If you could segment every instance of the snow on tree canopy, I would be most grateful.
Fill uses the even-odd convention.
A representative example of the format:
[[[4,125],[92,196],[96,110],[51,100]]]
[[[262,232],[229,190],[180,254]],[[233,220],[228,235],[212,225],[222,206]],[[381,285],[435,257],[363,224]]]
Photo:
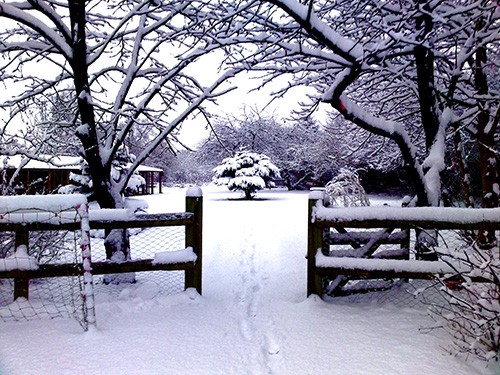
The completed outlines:
[[[240,190],[244,192],[246,199],[251,199],[256,191],[269,187],[274,186],[272,179],[280,177],[279,169],[271,162],[268,156],[252,152],[242,151],[237,153],[234,157],[224,159],[220,165],[214,169],[214,182],[219,185],[227,185],[230,190]]]

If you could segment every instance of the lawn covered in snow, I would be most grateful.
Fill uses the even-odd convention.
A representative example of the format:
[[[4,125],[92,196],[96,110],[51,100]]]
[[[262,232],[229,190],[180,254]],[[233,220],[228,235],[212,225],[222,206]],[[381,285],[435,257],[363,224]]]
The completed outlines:
[[[340,300],[325,302],[316,297],[306,298],[307,193],[274,190],[259,193],[254,201],[239,200],[240,193],[229,193],[223,188],[204,188],[203,297],[192,291],[170,296],[156,297],[136,285],[118,297],[97,295],[97,330],[84,333],[76,321],[69,319],[38,320],[27,322],[0,322],[0,375],[62,374],[197,374],[201,375],[220,374],[329,374],[442,375],[499,374],[500,367],[449,355],[446,350],[449,338],[443,330],[424,334],[418,330],[432,324],[424,310],[387,303],[350,303]],[[168,189],[164,194],[144,197],[151,213],[184,211],[185,189]],[[397,205],[396,201],[386,199],[374,203]]]

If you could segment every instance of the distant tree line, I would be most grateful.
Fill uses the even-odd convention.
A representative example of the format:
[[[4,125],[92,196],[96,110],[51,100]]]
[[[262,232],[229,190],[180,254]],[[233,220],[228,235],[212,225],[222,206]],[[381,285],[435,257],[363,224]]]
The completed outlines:
[[[267,155],[281,171],[281,179],[277,182],[291,190],[307,188],[311,186],[323,186],[331,180],[341,168],[348,167],[359,171],[361,175],[377,181],[376,185],[365,182],[378,192],[377,188],[387,175],[403,175],[401,159],[394,143],[360,130],[338,117],[331,115],[323,124],[311,118],[299,119],[280,119],[275,116],[262,114],[255,110],[246,111],[240,118],[229,115],[216,118],[212,125],[213,130],[207,138],[201,142],[197,151],[180,151],[175,156],[171,153],[164,158],[165,180],[170,185],[180,184],[209,183],[214,175],[213,170],[223,159],[230,157],[243,150]],[[398,177],[396,186],[402,186]]]

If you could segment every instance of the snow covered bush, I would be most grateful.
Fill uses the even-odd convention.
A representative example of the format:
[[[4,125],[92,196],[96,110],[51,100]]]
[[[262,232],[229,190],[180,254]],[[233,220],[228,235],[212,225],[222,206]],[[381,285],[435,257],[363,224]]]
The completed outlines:
[[[252,199],[256,191],[269,187],[275,186],[272,179],[280,177],[279,169],[274,165],[266,155],[252,152],[240,151],[233,157],[224,159],[221,164],[213,170],[215,174],[213,181],[217,184],[222,185],[227,185],[230,190],[239,190],[243,191],[245,195],[245,199]]]
[[[336,176],[325,186],[325,193],[329,196],[331,206],[346,207],[369,206],[370,202],[364,189],[360,184],[358,175],[354,170],[342,168],[337,176]]]
[[[71,183],[70,185],[63,186],[57,191],[61,194],[68,194],[79,193],[87,195],[90,200],[95,200],[93,188],[93,183],[91,178],[88,164],[83,157],[80,164],[80,174],[70,173],[69,179]],[[112,162],[111,171],[111,177],[113,181],[118,182],[128,176],[130,164],[135,161],[135,155],[130,153],[127,146],[121,146]],[[146,183],[143,177],[139,175],[136,170],[130,177],[125,189],[124,192],[126,196],[132,195],[140,189]]]
[[[454,354],[472,355],[483,360],[499,359],[500,355],[500,262],[497,255],[498,249],[493,247],[487,250],[478,248],[474,242],[461,249],[450,249],[446,253],[440,250],[440,259],[446,262],[456,270],[456,274],[452,278],[440,279],[441,287],[441,292],[446,298],[447,303],[443,304],[436,303],[432,304],[430,309],[432,316],[436,317],[440,327],[444,327],[451,335],[453,339],[450,351]]]
[[[116,155],[112,163],[111,173],[111,177],[116,183],[126,178],[129,174],[129,170],[132,163],[136,160],[136,156],[129,152],[129,148],[124,145],[120,146]],[[124,193],[127,195],[131,195],[138,191],[140,187],[146,184],[145,179],[139,175],[137,171],[134,171],[131,175],[127,183]]]

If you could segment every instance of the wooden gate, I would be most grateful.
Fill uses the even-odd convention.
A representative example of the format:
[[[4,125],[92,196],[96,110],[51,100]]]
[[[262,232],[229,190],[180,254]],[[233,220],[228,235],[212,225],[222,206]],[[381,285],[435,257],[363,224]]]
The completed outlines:
[[[324,295],[326,283],[330,285],[329,295],[343,295],[342,288],[348,281],[358,279],[431,279],[438,275],[456,275],[456,270],[447,263],[439,260],[429,260],[415,259],[416,249],[411,247],[411,238],[416,238],[416,233],[430,233],[436,238],[437,231],[456,230],[500,230],[500,209],[488,209],[434,208],[428,207],[418,208],[370,207],[334,208],[325,206],[322,191],[311,192],[309,199],[308,226],[308,251],[307,255],[308,269],[307,294]],[[341,252],[330,249],[339,245],[350,245],[350,250]],[[379,246],[390,244],[399,247],[388,251],[380,251]]]

